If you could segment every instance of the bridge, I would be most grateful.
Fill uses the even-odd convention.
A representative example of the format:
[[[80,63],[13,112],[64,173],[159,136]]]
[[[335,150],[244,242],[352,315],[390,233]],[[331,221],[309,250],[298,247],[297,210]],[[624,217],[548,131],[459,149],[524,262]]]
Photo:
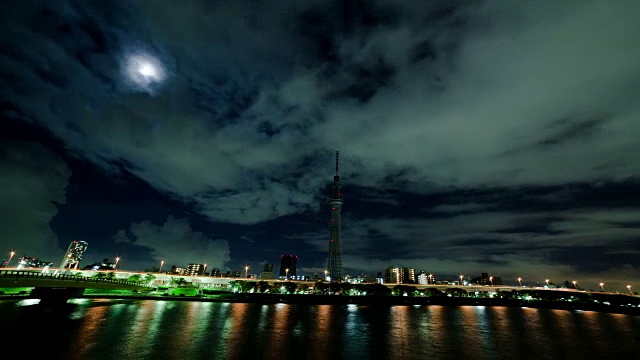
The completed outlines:
[[[143,283],[124,280],[99,278],[88,277],[66,274],[59,274],[12,270],[0,270],[0,288],[25,287],[41,288],[45,287],[58,288],[62,287],[69,288],[79,288],[114,289],[137,290],[151,290],[154,286]]]
[[[0,270],[0,288],[33,288],[32,296],[43,294],[47,297],[55,288],[59,293],[63,289],[74,294],[82,295],[83,289],[127,290],[150,291],[160,286],[172,286],[172,279],[184,278],[187,286],[203,289],[229,288],[231,281],[237,281],[256,282],[265,281],[271,285],[286,281],[282,279],[226,278],[222,277],[200,276],[187,276],[163,273],[151,273],[116,270],[99,271],[95,270],[64,270],[64,273],[56,274],[59,269],[43,269],[39,268],[27,269],[4,268]],[[388,283],[383,285],[391,289],[397,285],[410,286],[414,287],[418,290],[424,290],[428,288],[435,288],[444,292],[455,291],[486,293],[495,293],[499,291],[530,290],[545,290],[571,292],[586,292],[582,290],[559,288],[533,287],[525,287],[505,285],[488,286],[478,285],[440,284],[402,284]],[[154,275],[153,281],[147,284],[128,280],[131,276],[138,275],[143,276],[148,274]],[[286,280],[312,289],[318,279],[308,281]],[[111,274],[111,279],[97,277],[98,273]]]
[[[135,282],[124,280],[87,277],[81,275],[46,273],[30,271],[10,270],[0,270],[0,288],[33,288],[29,296],[49,300],[54,300],[65,301],[72,297],[81,296],[86,288],[112,290],[125,290],[148,291],[153,290],[153,286],[140,282]]]

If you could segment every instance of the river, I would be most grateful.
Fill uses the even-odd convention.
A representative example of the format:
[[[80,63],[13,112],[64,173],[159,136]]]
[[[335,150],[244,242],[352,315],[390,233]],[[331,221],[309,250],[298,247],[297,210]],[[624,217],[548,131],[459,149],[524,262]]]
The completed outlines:
[[[572,359],[625,357],[640,358],[640,317],[592,312],[521,308],[491,307],[320,305],[259,304],[138,300],[98,300],[78,299],[54,308],[35,304],[31,301],[0,301],[0,348],[6,356],[14,352],[20,358],[42,358],[89,359],[411,359]],[[24,339],[30,346],[18,346]]]

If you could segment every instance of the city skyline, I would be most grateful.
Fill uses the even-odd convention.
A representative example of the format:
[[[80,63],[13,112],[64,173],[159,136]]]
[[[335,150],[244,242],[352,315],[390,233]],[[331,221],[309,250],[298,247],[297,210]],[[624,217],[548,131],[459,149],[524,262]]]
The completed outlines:
[[[340,282],[365,283],[398,284],[411,284],[464,285],[505,286],[510,287],[516,284],[521,287],[573,288],[588,291],[596,291],[598,287],[605,292],[605,285],[616,293],[625,290],[633,293],[631,284],[625,284],[618,289],[602,279],[595,283],[585,281],[579,276],[572,276],[573,280],[541,278],[525,279],[521,277],[506,280],[504,284],[499,274],[491,274],[477,271],[466,274],[446,274],[414,269],[410,267],[395,267],[390,265],[381,272],[376,273],[375,269],[355,274],[345,274]],[[227,268],[227,272],[223,274],[219,268],[211,268],[207,271],[208,265],[191,263],[186,266],[179,264],[169,265],[171,269],[162,271],[162,266],[169,261],[162,260],[159,269],[152,266],[144,271],[116,268],[121,258],[116,256],[115,263],[110,263],[108,258],[104,258],[102,262],[73,268],[73,270],[87,270],[100,272],[109,271],[115,271],[153,274],[160,273],[170,275],[196,277],[228,277],[249,280],[265,280],[273,281],[273,279],[307,281],[336,281],[327,276],[329,271],[297,274],[297,263],[298,257],[292,254],[282,254],[281,259],[279,276],[274,276],[272,263],[256,264],[258,267],[263,266],[263,272],[257,274],[248,272],[253,267],[248,264],[244,264],[244,272]],[[19,264],[7,264],[7,259],[3,259],[0,263],[0,267],[6,267],[30,271],[41,267],[44,272],[52,272],[58,268],[50,268],[53,262],[43,262],[26,256],[19,258]],[[87,246],[85,241],[72,241],[65,255],[65,260],[78,244],[82,248],[77,265],[81,259]],[[10,251],[12,258],[16,251]],[[361,280],[355,282],[351,280]]]
[[[276,263],[281,254],[299,255],[298,273],[323,273],[327,268],[334,154],[340,149],[346,201],[340,212],[343,273],[379,272],[392,265],[447,274],[499,274],[504,279],[573,279],[596,284],[602,281],[621,289],[640,278],[640,178],[639,137],[640,51],[634,42],[640,27],[634,16],[640,9],[636,0],[614,4],[591,0],[568,4],[484,2],[343,2],[213,3],[193,0],[178,8],[166,2],[17,2],[3,11],[0,36],[7,46],[0,51],[0,180],[0,260],[15,249],[17,258],[25,255],[54,261],[55,266],[72,240],[89,242],[83,265],[121,257],[119,266],[140,270],[161,264],[208,264],[208,268],[242,270],[248,263],[257,274],[263,263]]]

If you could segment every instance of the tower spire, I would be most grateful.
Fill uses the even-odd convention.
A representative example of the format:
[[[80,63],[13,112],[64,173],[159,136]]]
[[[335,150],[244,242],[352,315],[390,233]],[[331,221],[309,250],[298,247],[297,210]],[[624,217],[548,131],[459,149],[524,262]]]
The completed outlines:
[[[331,210],[330,237],[328,262],[327,266],[328,270],[328,276],[330,280],[340,282],[343,276],[342,269],[342,244],[341,233],[340,214],[343,203],[343,199],[341,191],[341,186],[339,176],[339,151],[336,151],[336,173],[332,187],[332,197],[329,203]]]

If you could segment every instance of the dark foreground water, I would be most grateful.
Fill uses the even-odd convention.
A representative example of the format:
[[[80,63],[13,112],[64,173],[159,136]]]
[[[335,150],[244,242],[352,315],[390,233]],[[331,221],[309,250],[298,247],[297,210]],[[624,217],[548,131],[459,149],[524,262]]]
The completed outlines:
[[[590,312],[520,308],[486,307],[316,305],[259,304],[126,300],[83,300],[53,308],[12,301],[0,301],[0,358],[38,359],[46,359],[36,355],[46,353],[48,358],[83,359],[404,359],[556,359],[613,359],[617,357],[640,358],[640,317]]]

